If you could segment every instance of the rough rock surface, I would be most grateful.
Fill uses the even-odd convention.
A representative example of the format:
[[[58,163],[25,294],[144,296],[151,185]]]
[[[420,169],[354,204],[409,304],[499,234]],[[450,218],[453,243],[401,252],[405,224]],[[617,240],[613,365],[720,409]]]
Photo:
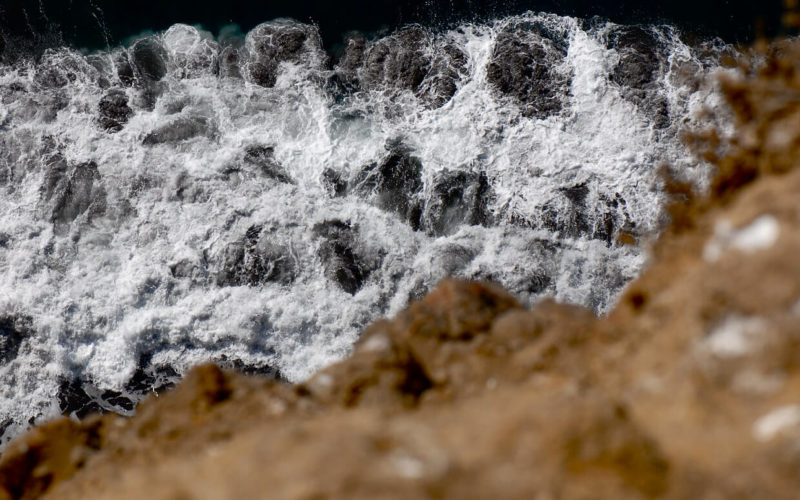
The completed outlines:
[[[553,40],[545,30],[538,29],[534,26],[521,28],[500,33],[496,39],[491,61],[487,67],[487,80],[499,92],[516,100],[525,115],[542,119],[559,112],[564,105],[561,96],[566,95],[572,77],[559,67],[566,54],[565,49],[558,43],[558,39]]]
[[[258,26],[249,33],[246,40],[246,47],[251,59],[247,66],[249,74],[253,82],[261,86],[269,88],[274,87],[280,73],[279,68],[282,63],[300,64],[301,63],[314,65],[325,58],[321,48],[321,41],[317,28],[313,26],[286,20],[279,20],[268,23],[264,23]]]
[[[119,90],[111,90],[100,101],[98,106],[99,110],[98,125],[110,133],[119,132],[133,115],[133,111],[128,104],[128,98],[126,94]]]
[[[374,163],[363,168],[353,183],[352,191],[368,197],[381,208],[396,213],[416,230],[420,228],[422,212],[422,201],[418,199],[423,187],[422,176],[422,165],[419,159],[410,155],[402,145],[387,145],[387,156],[379,163]]]
[[[722,81],[734,115],[735,134],[727,138],[713,132],[691,138],[698,151],[719,167],[707,197],[675,182],[666,186],[680,202],[671,207],[673,225],[652,248],[652,265],[627,291],[614,311],[602,319],[581,308],[544,301],[528,311],[507,293],[489,284],[449,280],[392,320],[381,320],[367,329],[351,356],[299,385],[223,372],[214,366],[197,367],[175,391],[145,400],[131,419],[111,415],[59,420],[40,426],[9,445],[0,460],[0,498],[90,499],[95,498],[426,498],[795,498],[800,484],[800,291],[800,212],[796,194],[800,188],[800,49],[784,44],[757,70]],[[336,240],[348,225],[319,228],[320,237]]]
[[[434,38],[422,27],[412,26],[371,43],[358,35],[348,40],[344,53],[335,68],[338,80],[348,89],[361,89],[382,91],[396,98],[404,91],[410,91],[430,108],[439,108],[449,102],[457,90],[459,77],[466,71],[467,57],[455,44]]]

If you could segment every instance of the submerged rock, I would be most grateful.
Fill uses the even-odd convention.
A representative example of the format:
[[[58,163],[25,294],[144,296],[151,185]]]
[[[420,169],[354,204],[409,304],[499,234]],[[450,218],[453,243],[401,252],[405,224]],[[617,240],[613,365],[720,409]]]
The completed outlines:
[[[222,255],[221,269],[217,275],[216,282],[218,286],[256,286],[268,283],[276,283],[284,285],[288,285],[295,281],[299,271],[295,259],[287,246],[276,242],[274,233],[264,230],[262,226],[257,225],[249,228],[242,239],[227,246]]]
[[[244,161],[248,164],[257,167],[261,175],[268,178],[273,179],[281,183],[292,184],[293,181],[280,164],[274,159],[274,148],[269,146],[257,145],[250,145],[245,150]]]
[[[50,160],[41,191],[47,217],[59,229],[63,229],[83,214],[88,212],[90,216],[104,212],[106,207],[106,193],[100,181],[101,177],[96,163],[92,161],[75,165],[69,165],[61,155],[58,154]]]
[[[367,196],[380,208],[396,213],[416,230],[420,229],[422,212],[422,203],[420,196],[423,187],[422,178],[422,162],[401,146],[393,145],[389,147],[388,155],[378,163],[374,163],[363,168],[352,183],[351,191]]]
[[[214,126],[211,120],[202,116],[182,116],[171,120],[165,124],[158,127],[144,137],[142,144],[150,146],[167,143],[175,143],[201,136],[208,136],[214,133]]]
[[[16,358],[22,344],[27,339],[33,335],[32,318],[26,316],[14,315],[5,315],[0,317],[0,365],[4,365],[12,361]]]
[[[345,195],[347,191],[347,183],[340,173],[330,168],[326,168],[323,172],[320,180],[326,192],[332,197],[337,197]]]
[[[658,78],[661,61],[658,39],[652,28],[640,26],[617,26],[608,35],[608,47],[614,49],[619,53],[619,60],[612,71],[611,76],[612,81],[620,85],[630,88],[643,88],[653,83]]]
[[[226,78],[241,78],[242,76],[240,65],[242,59],[241,50],[233,46],[229,45],[222,48],[219,54],[218,62],[219,68],[219,76]]]
[[[78,418],[83,418],[90,414],[99,413],[103,413],[104,409],[95,399],[86,392],[83,381],[79,379],[72,379],[62,378],[60,382],[57,397],[61,414],[67,416]]]
[[[330,220],[314,225],[313,232],[320,240],[317,253],[325,269],[327,278],[335,283],[347,293],[354,294],[361,289],[371,273],[380,266],[381,256],[373,256],[369,257],[361,255],[358,250],[358,228],[345,221],[337,220]]]
[[[194,78],[202,75],[219,73],[218,44],[208,34],[204,35],[197,28],[183,24],[176,24],[164,33],[163,38],[169,57],[170,64],[175,68],[175,76],[182,78]]]
[[[278,76],[281,63],[307,64],[314,65],[319,64],[324,58],[320,36],[316,27],[288,20],[280,20],[261,24],[248,33],[245,46],[250,58],[247,64],[247,73],[254,83],[264,87],[270,88],[275,86]]]
[[[133,115],[133,110],[129,107],[127,94],[120,90],[111,90],[104,95],[101,99],[98,106],[99,110],[98,123],[101,127],[110,133],[119,132]]]
[[[484,172],[442,171],[435,176],[433,182],[432,196],[425,208],[423,219],[423,225],[427,231],[438,236],[452,234],[462,225],[479,225],[487,222],[488,214],[487,202],[489,189],[488,178]]]

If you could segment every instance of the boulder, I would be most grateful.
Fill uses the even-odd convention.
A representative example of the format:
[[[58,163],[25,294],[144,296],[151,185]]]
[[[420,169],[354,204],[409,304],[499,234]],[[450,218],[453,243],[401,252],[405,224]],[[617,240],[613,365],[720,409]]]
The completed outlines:
[[[322,262],[327,278],[336,284],[347,293],[354,294],[361,289],[371,273],[380,266],[380,258],[369,258],[360,254],[358,250],[358,228],[349,222],[338,220],[327,220],[314,226],[313,232],[320,240],[317,254]]]
[[[98,105],[99,115],[97,119],[99,126],[110,133],[114,133],[120,131],[134,113],[128,104],[128,97],[123,91],[116,89],[108,92],[102,97]]]
[[[213,122],[209,119],[203,116],[181,116],[171,120],[164,124],[159,126],[145,136],[142,142],[144,145],[151,146],[168,143],[176,143],[197,137],[213,135],[214,129]]]
[[[449,101],[457,90],[457,82],[466,70],[467,56],[461,49],[449,42],[437,40],[434,34],[418,26],[412,26],[370,43],[360,36],[351,37],[347,42],[345,50],[336,67],[336,75],[346,89],[362,89],[384,91],[394,96],[403,91],[410,91],[431,108],[441,107]]]
[[[652,28],[641,26],[616,26],[608,36],[608,47],[617,51],[619,60],[610,73],[609,79],[620,87],[623,97],[635,104],[649,117],[656,128],[665,128],[670,125],[668,103],[666,97],[660,93],[659,79],[662,73],[662,67],[666,61],[657,33]]]
[[[227,246],[223,253],[220,271],[217,276],[216,281],[219,286],[256,286],[268,283],[275,283],[286,285],[293,283],[299,272],[296,262],[289,248],[285,245],[275,241],[274,233],[264,230],[263,226],[257,225],[249,228],[242,239]]]
[[[422,180],[422,165],[421,161],[400,145],[390,145],[388,149],[388,154],[379,162],[373,163],[363,168],[352,183],[350,191],[369,197],[379,208],[396,213],[416,230],[420,229],[422,212],[422,204],[420,197],[423,185]]]
[[[483,224],[487,221],[488,213],[487,208],[489,188],[488,179],[484,172],[451,171],[443,171],[435,175],[433,183],[432,195],[425,208],[423,219],[423,225],[428,232],[437,236],[452,234],[462,225],[476,225]]]
[[[281,183],[292,184],[293,182],[292,178],[286,173],[284,169],[274,158],[274,148],[269,146],[257,145],[248,146],[245,150],[244,161],[245,163],[258,168],[260,174]]]
[[[167,73],[167,67],[166,63],[168,56],[161,42],[155,36],[137,41],[129,50],[129,60],[134,74],[137,79],[143,82],[153,82],[161,80]]]
[[[73,165],[68,164],[61,154],[57,154],[50,160],[41,191],[46,217],[59,229],[65,228],[83,214],[89,211],[90,215],[104,212],[106,207],[106,194],[100,182],[101,177],[96,163],[91,161]]]
[[[539,31],[519,28],[509,31],[501,32],[496,39],[490,62],[487,67],[487,81],[499,93],[516,101],[525,116],[541,119],[560,112],[565,105],[572,76],[559,68],[566,54],[563,48],[555,41],[542,35]]]
[[[247,64],[247,72],[251,80],[258,85],[269,88],[274,87],[278,78],[280,64],[286,62],[298,64],[313,64],[324,58],[320,36],[316,27],[289,20],[279,20],[259,25],[246,36],[245,47],[249,55],[249,60]]]
[[[27,339],[33,335],[32,318],[26,316],[12,315],[0,316],[0,365],[4,365],[12,361],[16,358],[22,344]]]

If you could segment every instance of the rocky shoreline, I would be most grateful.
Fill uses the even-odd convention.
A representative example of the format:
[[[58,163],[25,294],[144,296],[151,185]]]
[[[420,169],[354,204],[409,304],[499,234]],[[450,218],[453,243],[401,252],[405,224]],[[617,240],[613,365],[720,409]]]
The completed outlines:
[[[381,320],[367,329],[350,357],[298,385],[225,372],[213,366],[197,367],[176,390],[144,401],[131,419],[110,415],[51,421],[11,443],[0,460],[0,499],[55,498],[398,498],[421,497],[476,498],[795,498],[800,478],[800,272],[800,212],[796,196],[800,189],[800,169],[793,168],[800,152],[800,47],[780,42],[755,55],[754,62],[721,82],[732,111],[734,131],[729,137],[716,132],[690,138],[696,151],[719,168],[707,196],[675,181],[668,186],[673,196],[672,225],[652,247],[652,263],[608,316],[598,318],[588,310],[545,300],[529,311],[506,292],[490,284],[450,280],[392,320]]]

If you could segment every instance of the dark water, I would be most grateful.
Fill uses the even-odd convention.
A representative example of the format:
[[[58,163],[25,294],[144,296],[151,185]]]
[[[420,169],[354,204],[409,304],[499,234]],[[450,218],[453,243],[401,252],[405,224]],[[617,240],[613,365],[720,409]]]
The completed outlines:
[[[318,25],[326,48],[334,48],[348,31],[374,32],[393,29],[402,24],[419,23],[429,26],[450,25],[468,20],[483,20],[530,11],[542,11],[585,18],[597,16],[622,24],[661,23],[676,25],[684,31],[702,36],[718,36],[729,42],[745,43],[753,39],[758,31],[771,36],[779,32],[780,1],[766,2],[713,0],[660,2],[564,0],[432,0],[420,1],[360,0],[277,2],[172,0],[168,1],[147,0],[129,1],[107,0],[0,0],[0,27],[3,45],[19,50],[20,44],[29,48],[65,43],[79,47],[95,49],[118,45],[127,38],[147,30],[161,31],[175,23],[198,24],[217,34],[225,25],[237,24],[245,33],[261,22],[282,16]]]

